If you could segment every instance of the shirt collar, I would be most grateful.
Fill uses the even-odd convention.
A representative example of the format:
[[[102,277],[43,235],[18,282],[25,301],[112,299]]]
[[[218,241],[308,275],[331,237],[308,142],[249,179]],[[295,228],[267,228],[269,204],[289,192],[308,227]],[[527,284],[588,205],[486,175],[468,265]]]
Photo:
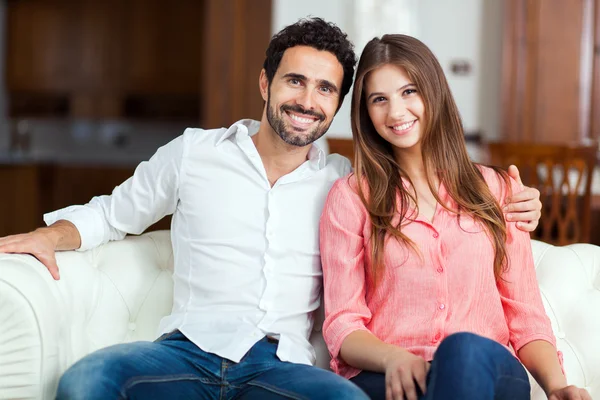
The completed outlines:
[[[326,163],[326,159],[327,157],[324,151],[317,145],[314,141],[308,153],[308,160],[319,170],[325,167]]]
[[[235,134],[238,139],[242,136],[252,136],[257,133],[260,126],[260,122],[252,119],[243,119],[236,122],[229,127],[216,142],[215,146],[219,146],[223,142]],[[308,159],[311,165],[313,165],[315,169],[319,170],[325,167],[327,158],[325,152],[314,142],[308,152]]]
[[[258,132],[260,126],[260,122],[255,120],[249,119],[243,119],[236,122],[229,127],[216,142],[215,146],[218,146],[224,141],[230,137],[235,134],[251,136]]]

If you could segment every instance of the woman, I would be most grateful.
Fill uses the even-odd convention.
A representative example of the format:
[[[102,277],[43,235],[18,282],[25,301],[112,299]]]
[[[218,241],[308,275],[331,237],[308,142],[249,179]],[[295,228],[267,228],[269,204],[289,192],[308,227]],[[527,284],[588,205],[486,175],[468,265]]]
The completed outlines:
[[[355,173],[336,182],[329,195],[321,221],[321,251],[325,283],[325,310],[324,337],[332,356],[331,369],[355,382],[374,399],[529,399],[530,388],[524,364],[551,399],[590,399],[584,390],[567,386],[549,320],[544,312],[534,270],[529,236],[504,219],[502,211],[507,196],[521,188],[504,173],[472,163],[467,156],[460,117],[441,67],[432,52],[418,40],[405,35],[386,35],[368,42],[359,62],[352,100],[352,125],[355,144]]]

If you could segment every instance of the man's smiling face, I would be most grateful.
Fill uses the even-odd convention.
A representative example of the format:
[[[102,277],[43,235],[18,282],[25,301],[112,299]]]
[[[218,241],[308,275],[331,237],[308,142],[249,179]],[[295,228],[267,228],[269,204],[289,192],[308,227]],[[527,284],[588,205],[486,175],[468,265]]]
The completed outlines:
[[[267,103],[267,119],[272,128],[284,142],[296,146],[307,146],[325,134],[331,123],[338,109],[340,89],[343,78],[343,70],[342,66],[333,53],[322,51],[306,46],[296,46],[286,50],[271,83],[266,83],[266,76],[261,74],[261,87],[267,87],[267,92],[262,94]]]

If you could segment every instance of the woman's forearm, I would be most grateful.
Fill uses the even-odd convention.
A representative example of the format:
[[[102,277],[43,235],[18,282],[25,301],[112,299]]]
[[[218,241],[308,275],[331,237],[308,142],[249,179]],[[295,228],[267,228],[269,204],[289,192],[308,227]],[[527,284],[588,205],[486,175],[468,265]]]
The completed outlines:
[[[567,382],[560,365],[556,349],[553,345],[546,341],[542,340],[535,340],[525,345],[518,351],[518,355],[522,363],[532,375],[548,396],[554,390],[563,388],[567,386]]]
[[[384,373],[388,361],[400,352],[405,352],[407,351],[397,346],[385,343],[368,331],[359,330],[353,332],[346,337],[343,342],[340,351],[340,357],[350,366],[360,369]]]

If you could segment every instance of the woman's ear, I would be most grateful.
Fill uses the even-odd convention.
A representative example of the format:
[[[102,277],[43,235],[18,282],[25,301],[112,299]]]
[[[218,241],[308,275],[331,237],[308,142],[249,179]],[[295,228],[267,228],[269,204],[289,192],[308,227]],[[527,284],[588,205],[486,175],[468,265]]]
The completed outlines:
[[[268,93],[269,83],[264,67],[261,71],[259,78],[259,86],[261,94],[262,97],[264,101],[267,101],[268,97]]]

